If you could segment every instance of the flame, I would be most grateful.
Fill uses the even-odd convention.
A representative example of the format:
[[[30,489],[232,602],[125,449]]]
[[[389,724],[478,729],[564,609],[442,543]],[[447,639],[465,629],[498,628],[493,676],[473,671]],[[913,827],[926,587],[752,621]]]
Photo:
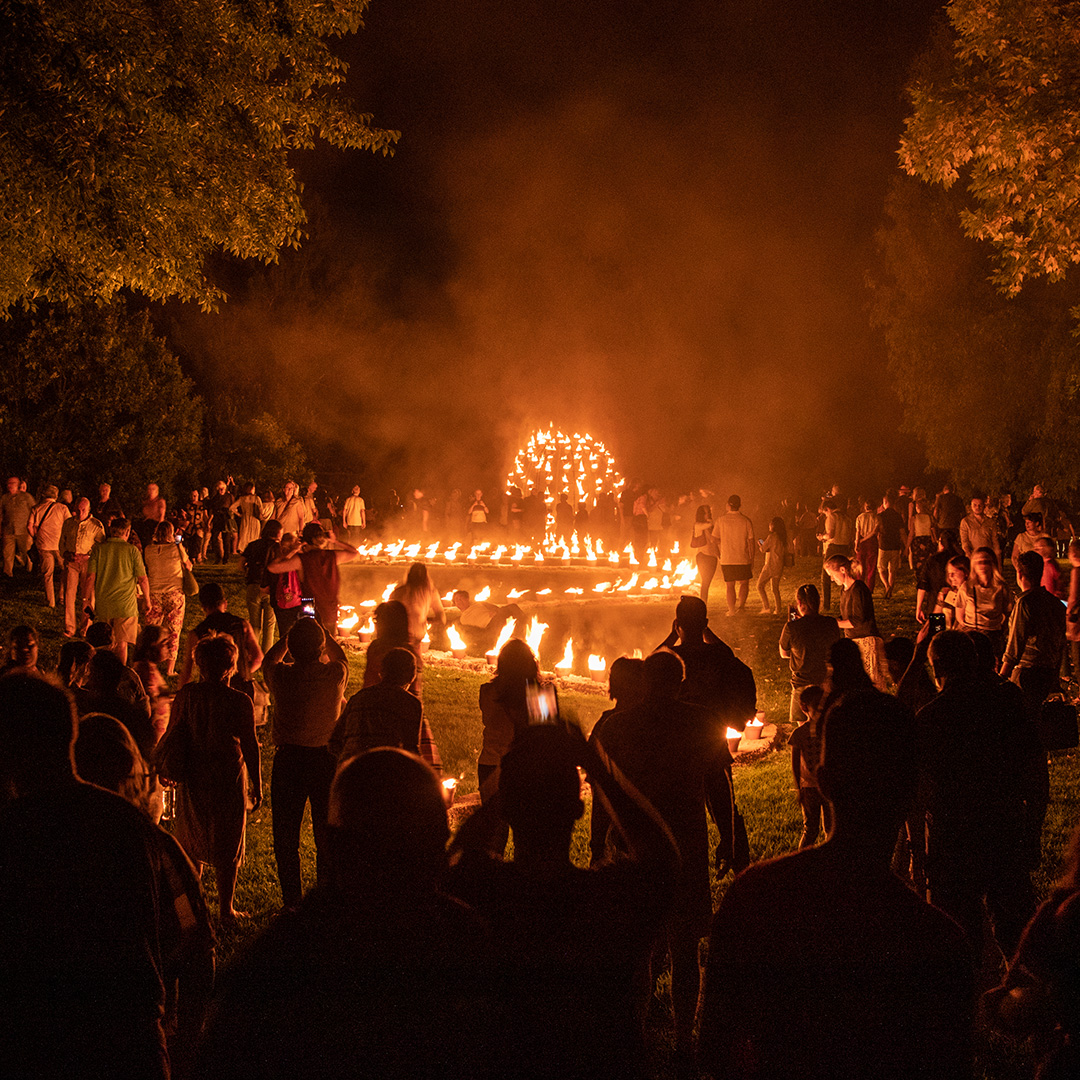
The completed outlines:
[[[397,586],[397,583],[391,582],[384,590],[381,598],[384,603],[390,600],[391,595]]]
[[[581,588],[572,587],[566,589],[565,593],[569,595],[582,595],[585,589]]]
[[[636,586],[638,581],[638,574],[634,573],[626,583],[618,586],[616,591],[623,592],[628,592]]]
[[[441,597],[442,603],[452,603],[453,599],[453,590],[449,590],[446,594]]]
[[[375,628],[373,620],[373,617],[369,616],[368,620],[360,627],[358,633],[373,635],[375,632]]]
[[[490,561],[497,562],[501,560],[506,551],[506,547],[503,545],[499,545],[491,554],[489,557]]]
[[[604,657],[594,654],[590,654],[587,662],[588,670],[593,673],[605,671],[607,667],[607,663]]]
[[[613,583],[609,582],[601,582],[594,586],[592,591],[596,593],[603,593],[611,589]]]
[[[641,586],[642,589],[647,590],[655,590],[659,585],[659,581],[655,576],[645,581]]]
[[[351,630],[359,624],[359,616],[353,607],[349,606],[342,606],[339,610],[338,629],[346,631]],[[345,613],[343,617],[341,613]]]
[[[514,600],[525,594],[528,590],[511,589],[507,594],[508,599]]]
[[[620,556],[618,552],[612,549],[608,556],[608,562],[613,565],[618,565],[620,561]]]
[[[537,616],[534,615],[526,632],[526,642],[535,654],[539,655],[540,643],[544,634],[548,628],[548,624],[540,622]]]
[[[466,644],[462,638],[456,626],[452,624],[447,627],[447,638],[453,651],[464,651],[466,648]]]
[[[742,739],[742,733],[736,729],[729,727],[726,730],[726,738],[730,740],[738,739]]]
[[[405,553],[409,559],[415,559],[419,555],[420,547],[420,543],[414,543],[405,548]]]
[[[510,639],[516,627],[517,620],[514,618],[509,618],[500,633],[492,652],[497,656],[502,649]]]
[[[486,586],[478,592],[474,598],[478,602],[485,602],[490,598],[491,592],[490,587]]]
[[[655,549],[648,549],[648,556],[647,565],[651,568],[656,568],[658,564]]]
[[[555,670],[561,672],[568,672],[572,670],[574,662],[573,649],[573,639],[571,636],[567,641],[562,659],[555,665]]]

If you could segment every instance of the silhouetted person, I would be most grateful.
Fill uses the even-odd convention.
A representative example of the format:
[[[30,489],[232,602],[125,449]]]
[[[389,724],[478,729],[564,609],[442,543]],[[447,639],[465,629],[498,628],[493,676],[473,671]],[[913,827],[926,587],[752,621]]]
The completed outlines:
[[[198,599],[205,617],[188,633],[185,656],[178,681],[181,688],[190,681],[193,671],[195,650],[198,642],[212,632],[227,635],[232,639],[238,650],[236,671],[230,684],[236,689],[252,694],[251,678],[263,662],[263,653],[250,622],[243,618],[228,611],[226,598],[222,586],[217,582],[206,582],[199,588]]]
[[[820,614],[820,595],[814,584],[803,584],[797,589],[795,605],[797,617],[788,621],[781,632],[779,643],[780,656],[790,661],[792,691],[789,704],[789,723],[798,722],[800,716],[799,699],[803,690],[811,685],[824,686],[828,675],[829,649],[842,635],[835,618]]]
[[[330,867],[325,879],[305,899],[297,912],[281,916],[223,982],[220,1003],[204,1047],[202,1074],[210,1080],[291,1080],[365,1077],[454,1079],[485,1074],[488,1062],[481,1036],[492,1027],[493,1002],[482,997],[476,972],[487,952],[483,924],[467,907],[443,895],[441,883],[446,871],[447,817],[439,783],[429,768],[414,756],[387,747],[350,759],[338,771],[330,794]]]
[[[133,675],[111,650],[101,649],[94,653],[87,665],[84,685],[74,691],[76,708],[81,716],[95,711],[112,716],[124,724],[145,758],[151,758],[157,738],[152,719],[149,699],[143,694],[138,702],[132,702],[121,688]]]
[[[671,979],[677,1055],[684,1063],[692,1057],[692,1038],[700,981],[698,946],[708,927],[711,910],[706,795],[711,806],[730,807],[730,755],[723,730],[711,722],[700,707],[678,700],[685,670],[679,656],[667,651],[655,652],[645,660],[646,696],[642,705],[613,714],[606,723],[599,740],[599,750],[655,808],[674,835],[683,861],[673,910],[667,928],[667,943],[671,956]],[[594,859],[598,855],[596,839],[607,832],[607,816],[602,804],[594,804],[592,826]]]
[[[932,638],[929,655],[941,693],[918,713],[918,758],[927,791],[926,868],[930,900],[958,921],[977,950],[982,943],[984,898],[991,917],[993,933],[1005,955],[1011,954],[1035,906],[1025,853],[1027,803],[1038,794],[1039,743],[1033,723],[1026,715],[1022,695],[1013,687],[978,671],[978,652],[968,634],[948,630]]]
[[[1000,1031],[1032,1047],[1039,1058],[1036,1080],[1068,1080],[1080,1075],[1080,999],[1076,993],[1080,982],[1080,827],[1074,831],[1065,858],[1064,873],[1028,925],[1001,985],[983,996],[983,1015]]]
[[[390,600],[377,605],[373,614],[375,634],[367,649],[363,683],[364,689],[382,681],[382,659],[393,649],[406,648],[413,652],[418,675],[408,689],[420,698],[420,674],[422,663],[417,646],[412,644],[409,628],[408,612],[402,601]]]
[[[389,651],[382,660],[380,682],[359,691],[350,698],[343,709],[330,742],[330,747],[336,758],[341,761],[377,747],[395,747],[419,755],[423,714],[423,707],[419,699],[407,690],[416,675],[416,662],[413,653],[406,648],[396,648]]]
[[[798,845],[800,849],[815,845],[822,823],[827,834],[831,827],[831,808],[818,786],[816,772],[820,757],[822,719],[821,708],[824,698],[824,691],[821,685],[808,685],[801,690],[799,698],[799,712],[806,718],[789,737],[793,775],[804,824]]]
[[[342,649],[314,618],[298,619],[286,638],[278,641],[264,659],[264,676],[274,704],[272,733],[275,749],[271,780],[271,800],[274,849],[285,909],[296,908],[302,897],[300,865],[300,833],[306,805],[310,802],[319,878],[323,875],[326,855],[328,798],[336,761],[328,745],[343,704],[343,694],[348,678],[348,661]]]
[[[956,924],[912,893],[889,869],[895,838],[916,785],[912,715],[894,699],[873,690],[848,695],[826,715],[818,783],[834,809],[834,825],[825,844],[752,866],[733,882],[713,919],[701,1035],[701,1062],[718,1077],[786,1080],[865,1078],[970,1078],[971,1070],[972,975],[968,950]],[[765,911],[783,912],[764,933],[747,933],[747,927]],[[747,1002],[764,1005],[750,1023],[743,1014]],[[768,1002],[787,1002],[788,1008],[769,1008]]]
[[[183,903],[163,912],[159,927],[166,1000],[164,1024],[172,1078],[188,1076],[211,997],[215,970],[215,938],[198,874],[179,843],[169,833],[160,833],[169,862],[169,875]],[[103,713],[80,717],[74,751],[76,770],[81,779],[115,793],[152,818],[153,805],[151,771],[124,725]]]
[[[734,651],[709,628],[705,603],[696,597],[682,596],[678,603],[671,633],[658,648],[669,649],[683,660],[686,675],[680,692],[681,699],[704,709],[715,734],[725,740],[727,727],[741,732],[756,712],[756,686],[752,669],[735,656]],[[732,868],[737,874],[750,862],[745,823],[735,804],[733,795],[728,799],[719,787],[708,792],[709,808],[720,835],[716,854],[718,873],[726,872],[722,867]],[[728,772],[728,790],[733,793],[729,761]]]
[[[620,1080],[634,1074],[640,1057],[640,1026],[634,1022],[634,977],[644,963],[672,896],[679,857],[674,842],[653,810],[619,778],[618,782],[577,730],[547,723],[523,730],[502,760],[497,805],[488,801],[460,830],[451,849],[458,853],[449,888],[490,922],[499,959],[501,1015],[492,1019],[497,1040],[492,1059],[494,1076],[535,1077],[609,1077]],[[577,767],[584,767],[594,798],[607,803],[614,828],[622,833],[630,857],[585,870],[572,866],[569,855],[574,824],[584,811]],[[492,815],[502,813],[514,831],[514,860],[506,863],[486,850]]]
[[[1000,670],[1001,675],[1016,682],[1024,693],[1032,717],[1036,718],[1046,698],[1060,687],[1059,675],[1066,642],[1066,607],[1041,585],[1045,560],[1037,551],[1025,551],[1017,559],[1018,584],[1023,591],[1010,616],[1008,638]]]
[[[0,680],[0,801],[6,804],[0,812],[0,933],[4,954],[0,969],[0,1059],[7,1074],[14,1077],[117,1078],[163,1079],[170,1075],[162,1024],[165,1001],[163,944],[168,936],[162,920],[175,919],[182,892],[170,875],[167,840],[145,815],[118,795],[80,781],[74,773],[72,749],[77,728],[71,700],[62,689],[34,676],[12,675]]]
[[[645,694],[644,660],[621,656],[612,662],[609,671],[609,698],[615,703],[613,708],[604,711],[593,726],[589,736],[589,743],[596,744],[608,719],[617,712],[643,703]],[[599,837],[599,843],[602,850],[605,837]],[[597,849],[594,845],[593,854],[597,856]]]

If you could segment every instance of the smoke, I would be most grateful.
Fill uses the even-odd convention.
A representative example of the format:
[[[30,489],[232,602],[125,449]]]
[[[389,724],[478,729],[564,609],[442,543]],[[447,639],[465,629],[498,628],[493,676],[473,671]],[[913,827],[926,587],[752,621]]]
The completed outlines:
[[[613,450],[624,475],[671,487],[703,483],[768,497],[812,491],[835,478],[853,484],[899,482],[919,456],[897,433],[899,410],[885,379],[883,346],[869,329],[862,284],[899,133],[903,72],[921,42],[931,4],[743,2],[664,5],[478,0],[466,6],[374,0],[366,30],[351,44],[350,90],[379,123],[404,130],[394,159],[320,153],[303,165],[314,208],[310,243],[272,270],[241,280],[220,316],[183,315],[176,332],[211,380],[230,380],[275,411],[307,442],[320,469],[354,469],[371,485],[496,485],[532,425],[591,431]]]

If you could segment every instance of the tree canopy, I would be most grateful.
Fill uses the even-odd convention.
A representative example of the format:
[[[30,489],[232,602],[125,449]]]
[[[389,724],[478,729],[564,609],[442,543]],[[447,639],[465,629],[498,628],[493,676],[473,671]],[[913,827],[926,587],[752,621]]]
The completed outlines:
[[[950,0],[947,6],[949,26],[919,64],[907,88],[913,106],[900,147],[901,166],[911,175],[948,187],[963,177],[970,199],[959,212],[967,236],[991,242],[998,253],[992,279],[1005,293],[1017,294],[1027,278],[1061,279],[1070,265],[1080,262],[1080,3],[1075,0]]]
[[[31,315],[18,314],[0,326],[0,461],[35,485],[51,482],[92,495],[99,483],[109,481],[123,499],[142,494],[148,481],[157,481],[167,493],[199,471],[203,407],[191,381],[183,375],[177,358],[154,333],[145,312],[132,312],[122,303],[71,310],[50,308]]]
[[[371,117],[356,112],[340,92],[347,65],[331,51],[328,40],[359,29],[366,0],[0,0],[0,248],[0,312],[38,300],[82,302],[87,297],[108,300],[125,287],[157,300],[175,296],[211,307],[222,294],[206,273],[206,257],[216,251],[273,262],[282,245],[298,245],[305,217],[289,151],[311,148],[320,137],[337,147],[389,152],[398,134],[371,126]]]
[[[1069,305],[1076,300],[1075,289],[1035,281],[1016,298],[1005,297],[989,280],[990,252],[962,233],[957,216],[963,195],[898,175],[886,200],[887,221],[877,234],[878,265],[870,276],[873,321],[885,334],[893,386],[904,406],[906,428],[922,440],[930,467],[944,471],[964,485],[993,492],[1015,490],[1019,484],[1044,483],[1060,494],[1076,495],[1078,485],[1075,464],[1080,447],[1080,381],[1074,373],[1076,348]]]

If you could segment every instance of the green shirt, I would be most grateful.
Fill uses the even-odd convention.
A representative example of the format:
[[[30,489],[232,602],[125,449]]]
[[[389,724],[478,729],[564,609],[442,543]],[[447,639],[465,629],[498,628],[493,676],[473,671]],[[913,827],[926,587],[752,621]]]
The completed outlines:
[[[95,575],[95,618],[101,621],[137,617],[137,581],[147,575],[139,550],[122,538],[110,537],[96,545],[91,552],[87,572]]]

